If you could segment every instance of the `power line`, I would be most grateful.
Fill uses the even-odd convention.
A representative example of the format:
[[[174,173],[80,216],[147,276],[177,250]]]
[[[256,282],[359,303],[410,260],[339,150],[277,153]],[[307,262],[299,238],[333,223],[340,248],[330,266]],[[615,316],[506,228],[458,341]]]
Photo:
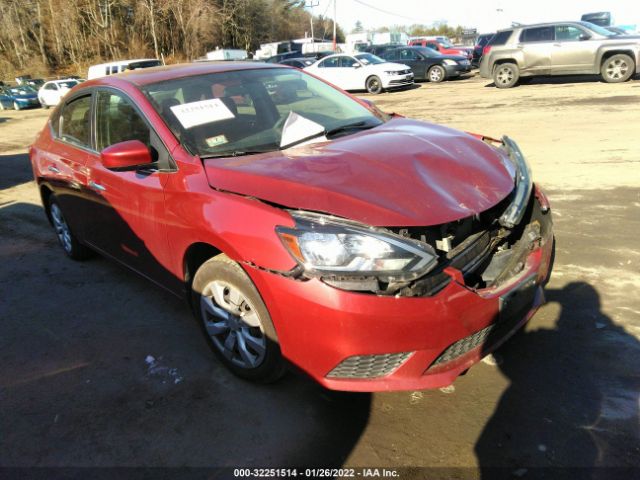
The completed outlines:
[[[369,4],[361,0],[352,0],[355,2],[361,5],[372,9],[382,13],[400,18],[411,21],[413,23],[417,23],[415,18],[413,18],[405,16],[385,10]]]

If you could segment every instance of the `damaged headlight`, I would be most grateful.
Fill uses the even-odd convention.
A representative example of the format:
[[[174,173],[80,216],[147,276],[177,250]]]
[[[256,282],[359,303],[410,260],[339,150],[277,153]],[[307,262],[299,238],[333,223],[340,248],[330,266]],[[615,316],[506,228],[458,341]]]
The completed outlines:
[[[515,168],[515,189],[512,201],[500,218],[499,222],[503,227],[512,228],[520,222],[526,210],[533,186],[530,168],[525,158],[517,144],[505,135],[502,140],[506,151]]]
[[[327,216],[303,212],[289,212],[297,223],[294,228],[278,226],[276,230],[286,248],[298,263],[312,276],[374,276],[384,281],[403,281],[415,279],[433,269],[437,263],[437,254],[429,245],[376,229],[352,222],[344,221]]]

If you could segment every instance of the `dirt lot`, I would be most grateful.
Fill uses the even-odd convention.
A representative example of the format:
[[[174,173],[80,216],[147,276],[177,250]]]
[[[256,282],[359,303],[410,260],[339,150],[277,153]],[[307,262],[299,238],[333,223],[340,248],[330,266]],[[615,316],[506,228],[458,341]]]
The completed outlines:
[[[402,470],[402,478],[497,478],[501,475],[528,478],[609,478],[630,475],[620,470],[550,471],[536,467],[631,467],[640,465],[640,300],[637,294],[640,284],[640,80],[618,85],[571,79],[535,83],[505,91],[492,88],[483,79],[473,78],[370,97],[384,110],[494,136],[509,134],[530,158],[535,178],[546,188],[552,201],[557,237],[556,262],[545,305],[523,331],[498,352],[499,365],[480,363],[446,390],[358,395],[328,392],[294,373],[275,386],[258,387],[239,381],[212,360],[212,356],[186,306],[145,281],[100,258],[82,264],[65,259],[43,214],[24,151],[46,119],[47,111],[0,112],[0,345],[0,466],[134,466],[203,467],[210,466],[281,467],[294,465],[428,467],[435,470]],[[144,361],[149,354],[157,360],[151,365]]]

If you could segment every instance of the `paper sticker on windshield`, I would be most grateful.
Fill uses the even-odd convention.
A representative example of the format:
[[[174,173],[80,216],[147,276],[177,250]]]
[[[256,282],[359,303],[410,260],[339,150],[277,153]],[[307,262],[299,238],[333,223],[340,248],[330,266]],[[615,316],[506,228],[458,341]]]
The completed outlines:
[[[205,139],[205,141],[208,147],[213,147],[228,143],[228,141],[225,135],[217,135],[219,136],[210,137]]]
[[[172,105],[171,110],[182,125],[186,129],[196,126],[219,121],[235,118],[234,114],[230,110],[220,99],[215,98],[173,106]]]

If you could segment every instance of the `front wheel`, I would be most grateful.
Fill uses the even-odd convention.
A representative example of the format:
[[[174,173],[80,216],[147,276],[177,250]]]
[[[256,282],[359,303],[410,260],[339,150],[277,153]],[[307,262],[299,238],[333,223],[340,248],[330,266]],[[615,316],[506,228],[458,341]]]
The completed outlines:
[[[504,63],[496,66],[494,70],[493,77],[494,83],[497,88],[510,88],[516,85],[519,79],[519,70],[517,65],[513,63]]]
[[[446,72],[443,66],[438,65],[434,65],[429,69],[427,77],[430,82],[435,83],[439,83],[445,80],[446,76]]]
[[[285,372],[285,365],[277,341],[276,334],[267,309],[251,279],[238,264],[222,254],[208,260],[196,272],[192,285],[192,302],[194,313],[200,321],[214,353],[231,372],[242,378],[261,383],[268,383],[278,380]]]
[[[617,54],[610,57],[604,61],[601,67],[601,75],[604,81],[608,83],[620,83],[629,80],[635,71],[635,64],[633,60],[630,56],[623,54]]]
[[[383,89],[382,84],[382,83],[379,77],[375,76],[372,76],[367,79],[366,84],[366,88],[367,92],[373,94],[377,94],[381,93]]]

